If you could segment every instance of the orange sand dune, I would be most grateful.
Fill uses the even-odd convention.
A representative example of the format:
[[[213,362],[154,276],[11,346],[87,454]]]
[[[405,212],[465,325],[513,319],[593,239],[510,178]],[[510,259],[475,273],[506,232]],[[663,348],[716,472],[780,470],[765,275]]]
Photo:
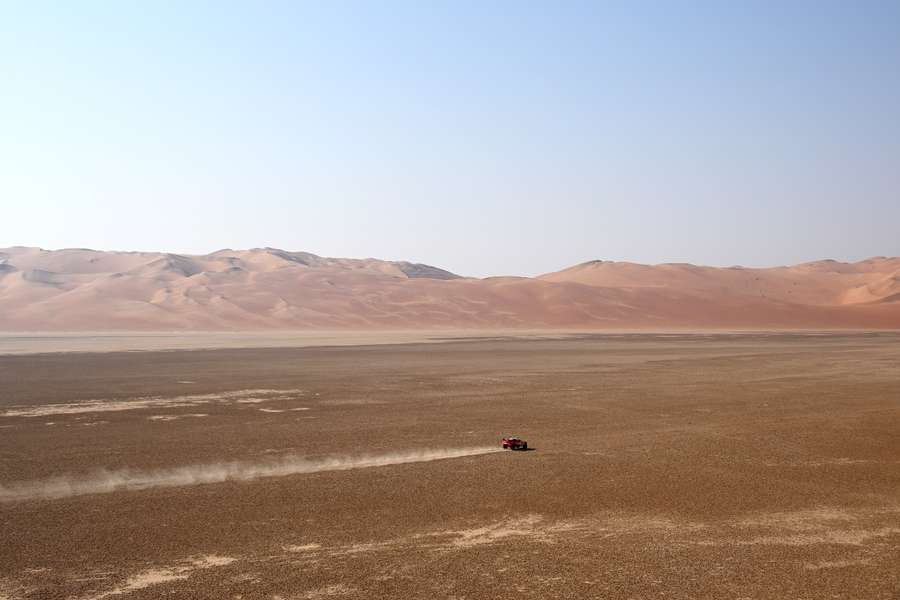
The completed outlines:
[[[685,264],[644,265],[631,263],[594,261],[538,277],[464,278],[428,265],[370,259],[338,259],[268,248],[238,251],[222,250],[204,256],[69,249],[56,251],[19,247],[0,249],[0,331],[108,331],[326,329],[495,328],[900,328],[900,258],[878,257],[856,263],[825,261],[765,269],[704,267]]]

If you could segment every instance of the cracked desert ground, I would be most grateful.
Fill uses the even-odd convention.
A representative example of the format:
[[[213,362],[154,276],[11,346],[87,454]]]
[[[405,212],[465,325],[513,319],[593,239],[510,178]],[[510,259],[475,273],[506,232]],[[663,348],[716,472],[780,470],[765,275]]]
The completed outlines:
[[[718,333],[714,334],[606,334],[456,339],[440,343],[317,347],[0,355],[0,598],[58,599],[553,598],[900,598],[900,333]],[[516,453],[493,451],[505,433],[519,434],[536,450]]]

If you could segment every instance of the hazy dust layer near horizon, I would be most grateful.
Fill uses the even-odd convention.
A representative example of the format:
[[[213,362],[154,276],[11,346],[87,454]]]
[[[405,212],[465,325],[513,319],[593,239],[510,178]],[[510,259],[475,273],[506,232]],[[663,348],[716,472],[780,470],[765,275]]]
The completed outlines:
[[[385,346],[0,356],[0,543],[0,598],[246,598],[497,598],[512,594],[522,598],[897,598],[900,582],[900,334],[811,334],[589,335],[567,339],[503,339]],[[500,436],[518,433],[533,449],[527,452],[495,452]]]
[[[477,339],[562,339],[584,335],[592,335],[597,332],[544,329],[486,329],[470,330],[450,329],[426,330],[334,331],[255,331],[233,332],[186,332],[182,331],[150,332],[0,332],[0,355],[72,352],[103,352],[267,348],[295,348],[325,346],[353,346],[416,343],[436,343]],[[624,335],[635,332],[620,332]]]
[[[668,328],[831,328],[900,329],[900,257],[876,257],[851,264],[828,260],[774,268],[722,268],[680,264],[643,265],[625,262],[593,261],[536,277],[465,278],[432,266],[400,261],[333,258],[269,248],[218,251],[205,255],[97,251],[86,249],[44,250],[37,248],[0,248],[0,331],[126,331],[355,330],[527,328],[651,329]]]

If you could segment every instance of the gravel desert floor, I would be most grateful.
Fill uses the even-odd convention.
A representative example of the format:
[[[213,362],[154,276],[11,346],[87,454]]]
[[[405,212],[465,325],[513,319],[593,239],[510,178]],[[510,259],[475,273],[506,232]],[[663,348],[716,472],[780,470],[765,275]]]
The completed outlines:
[[[395,345],[0,355],[0,599],[131,599],[500,598],[873,598],[900,598],[900,333],[592,334],[523,339],[503,336]],[[533,448],[526,452],[501,452],[496,445],[504,434],[519,434]]]

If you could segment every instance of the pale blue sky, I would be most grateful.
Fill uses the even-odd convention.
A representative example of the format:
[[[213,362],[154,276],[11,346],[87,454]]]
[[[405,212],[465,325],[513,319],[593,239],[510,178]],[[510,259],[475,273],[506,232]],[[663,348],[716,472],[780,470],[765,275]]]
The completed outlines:
[[[900,255],[900,2],[369,2],[0,2],[0,244],[192,252],[266,245],[330,255],[423,261],[469,275],[541,273],[592,259],[763,266],[823,258],[855,260],[874,255]]]

